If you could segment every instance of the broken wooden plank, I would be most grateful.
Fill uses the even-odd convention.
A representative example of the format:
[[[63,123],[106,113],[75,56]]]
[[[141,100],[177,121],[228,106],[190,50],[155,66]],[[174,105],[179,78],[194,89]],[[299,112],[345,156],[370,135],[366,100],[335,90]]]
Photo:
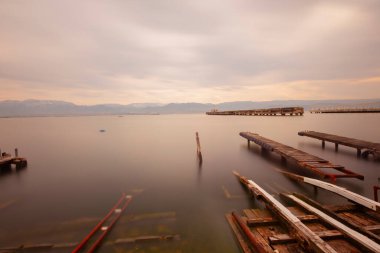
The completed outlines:
[[[293,195],[300,199],[304,201],[308,204],[318,209],[336,220],[365,235],[371,239],[378,243],[380,243],[380,237],[366,228],[366,226],[354,222],[355,216],[350,213],[346,213],[346,214],[350,214],[348,218],[342,218],[345,216],[341,216],[331,211],[327,208],[326,208],[317,202],[301,194],[293,193]]]
[[[246,224],[242,219],[236,212],[232,212],[232,216],[241,230],[243,231],[245,235],[248,239],[252,245],[254,249],[257,253],[275,253],[270,247],[270,246],[265,243],[264,243],[252,234],[252,232]]]
[[[294,174],[292,173],[281,170],[278,170],[282,173],[287,176],[300,182],[302,182],[321,188],[334,193],[343,197],[353,202],[370,209],[379,213],[380,213],[380,203],[350,191],[342,187],[329,183],[319,180]]]
[[[287,243],[296,242],[296,238],[295,238],[288,234],[278,234],[270,237],[267,239],[269,240],[271,245],[276,244],[280,244]],[[340,237],[344,236],[343,235],[343,234],[337,230],[327,230],[325,231],[315,231],[316,234],[320,237],[324,239],[332,239]]]
[[[303,201],[295,196],[291,194],[282,194],[286,197],[304,208],[308,211],[317,216],[322,220],[329,224],[333,227],[338,230],[346,236],[362,246],[367,252],[378,253],[380,252],[380,245],[366,236],[354,230],[340,222],[334,219],[326,214]]]
[[[237,225],[238,224],[235,224],[232,214],[227,214],[226,217],[227,220],[230,225],[231,228],[234,233],[235,237],[238,242],[240,246],[240,247],[244,253],[253,253],[249,246],[246,242],[243,235],[240,231]]]
[[[253,181],[241,176],[236,172],[234,173],[242,184],[248,188],[256,197],[263,201],[267,204],[267,208],[270,208],[286,225],[292,232],[300,243],[301,247],[312,252],[325,253],[336,253],[336,251],[305,225],[282,204]]]
[[[268,217],[266,218],[251,218],[247,220],[247,224],[251,226],[264,225],[269,225],[281,222],[277,219],[272,217]],[[311,222],[319,220],[319,218],[314,215],[297,215],[295,216],[303,222]]]

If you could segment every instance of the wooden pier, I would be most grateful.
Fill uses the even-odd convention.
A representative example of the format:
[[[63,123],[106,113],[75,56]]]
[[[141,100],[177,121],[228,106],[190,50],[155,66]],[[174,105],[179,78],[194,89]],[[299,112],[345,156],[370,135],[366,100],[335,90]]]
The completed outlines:
[[[314,114],[321,113],[380,113],[380,108],[353,108],[351,109],[320,109],[310,110],[310,113],[316,113]]]
[[[266,138],[254,133],[246,132],[241,132],[240,135],[248,140],[248,145],[250,145],[250,141],[252,141],[259,145],[265,150],[277,153],[281,156],[282,161],[292,161],[302,168],[310,170],[322,177],[334,181],[338,178],[355,178],[359,179],[364,180],[364,176],[356,173],[347,169],[343,166],[333,164],[328,161],[318,157],[312,155],[302,151]],[[322,170],[336,170],[342,173],[339,174],[327,173]]]
[[[8,170],[12,168],[12,165],[16,167],[16,169],[18,169],[25,168],[27,165],[27,161],[25,158],[21,157],[18,156],[18,149],[15,149],[15,156],[13,156],[10,154],[3,152],[2,154],[0,150],[0,170]]]
[[[331,142],[335,144],[335,150],[338,151],[338,145],[342,145],[350,147],[357,149],[357,155],[359,156],[368,157],[368,155],[373,155],[375,159],[380,159],[380,143],[375,143],[362,140],[335,135],[320,132],[312,131],[302,131],[297,134],[303,136],[305,136],[321,140],[322,142],[322,148],[325,148],[325,142]]]
[[[302,107],[287,107],[285,108],[279,108],[259,109],[245,110],[241,110],[223,111],[213,110],[209,112],[206,112],[207,115],[233,115],[254,116],[287,116],[285,115],[294,116],[302,116],[304,113],[304,108]]]
[[[304,252],[332,253],[349,252],[353,253],[368,252],[374,253],[380,251],[379,239],[380,227],[380,216],[376,213],[367,209],[362,209],[358,204],[352,204],[337,206],[324,206],[300,194],[280,194],[287,202],[293,205],[288,208],[254,182],[235,173],[242,185],[257,199],[265,203],[266,209],[247,209],[243,210],[243,215],[238,214],[237,212],[229,213],[226,216],[239,245],[244,253],[251,253],[255,252],[266,253],[272,253],[279,252],[283,253]],[[354,228],[361,228],[359,231]]]

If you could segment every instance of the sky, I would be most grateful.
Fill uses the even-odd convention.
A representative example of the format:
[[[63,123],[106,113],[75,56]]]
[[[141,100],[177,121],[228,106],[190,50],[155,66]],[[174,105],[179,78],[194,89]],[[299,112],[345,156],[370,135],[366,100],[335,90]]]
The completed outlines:
[[[63,100],[80,104],[116,103],[121,104],[187,102],[216,103],[231,101],[255,101],[309,99],[361,99],[380,98],[380,1],[376,0],[318,0],[262,0],[141,0],[99,1],[47,0],[0,0],[0,100],[48,99],[53,100]]]

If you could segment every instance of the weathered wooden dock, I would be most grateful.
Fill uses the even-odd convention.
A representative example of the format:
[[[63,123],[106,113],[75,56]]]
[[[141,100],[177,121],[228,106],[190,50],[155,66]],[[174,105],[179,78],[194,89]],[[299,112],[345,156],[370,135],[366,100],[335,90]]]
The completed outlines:
[[[16,169],[20,169],[25,167],[27,166],[27,162],[26,158],[20,157],[18,155],[18,151],[19,150],[15,149],[15,156],[13,156],[10,154],[3,152],[2,154],[0,151],[0,170],[4,170],[11,169],[12,167],[12,165],[16,167]]]
[[[375,143],[367,141],[346,137],[335,135],[320,132],[312,131],[300,131],[297,135],[305,136],[321,140],[322,142],[322,148],[325,148],[325,142],[331,142],[335,144],[335,150],[338,151],[338,145],[342,145],[350,147],[357,149],[357,155],[359,156],[368,157],[368,155],[373,155],[375,159],[380,159],[380,143]]]
[[[354,108],[350,109],[348,108],[346,109],[320,109],[310,110],[310,113],[348,113],[380,113],[380,108]]]
[[[233,115],[254,116],[287,116],[285,115],[294,116],[302,116],[304,113],[304,108],[302,107],[287,107],[283,108],[277,108],[261,109],[241,110],[223,111],[213,110],[209,112],[206,112],[207,115]]]
[[[323,206],[305,196],[298,194],[280,194],[287,202],[292,203],[292,207],[286,207],[254,182],[235,173],[239,180],[255,198],[265,203],[266,209],[247,209],[243,210],[243,215],[238,214],[237,212],[229,213],[226,216],[239,245],[244,253],[252,252],[269,253],[281,252],[282,253],[305,252],[332,253],[349,252],[353,253],[368,252],[380,252],[379,238],[380,228],[380,218],[378,214],[368,209],[362,209],[360,205]],[[358,226],[361,230],[355,230]]]
[[[326,160],[291,147],[274,141],[266,138],[254,133],[246,132],[241,132],[240,135],[248,140],[248,144],[249,146],[251,141],[259,145],[265,150],[269,151],[274,152],[280,155],[283,161],[292,161],[302,168],[308,169],[322,177],[334,181],[338,178],[355,178],[363,180],[364,176],[356,173],[345,168],[344,166],[332,164],[332,163]],[[342,172],[338,174],[330,173],[326,173],[325,170],[336,170]]]

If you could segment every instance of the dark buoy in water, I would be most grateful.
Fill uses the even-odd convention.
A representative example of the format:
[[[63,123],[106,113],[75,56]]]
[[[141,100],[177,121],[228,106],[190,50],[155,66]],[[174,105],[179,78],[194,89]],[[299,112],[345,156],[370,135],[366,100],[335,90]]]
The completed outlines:
[[[101,129],[100,131],[99,129],[99,132],[103,132],[102,133],[107,131],[105,129]]]

